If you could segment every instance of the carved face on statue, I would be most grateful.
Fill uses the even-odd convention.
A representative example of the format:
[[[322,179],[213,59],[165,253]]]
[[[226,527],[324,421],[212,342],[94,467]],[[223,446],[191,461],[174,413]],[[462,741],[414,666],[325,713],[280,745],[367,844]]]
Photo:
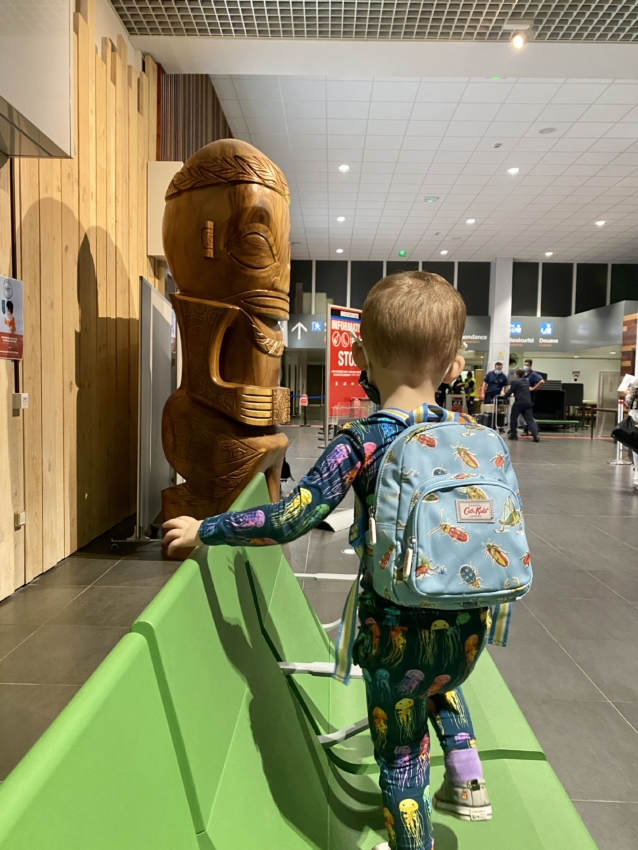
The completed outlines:
[[[290,263],[288,189],[282,173],[259,151],[247,143],[236,140],[222,140],[208,145],[190,158],[169,187],[163,225],[163,237],[168,266],[182,294],[209,300],[238,302],[236,296],[242,296],[243,308],[267,320],[284,320],[288,318],[289,300]]]

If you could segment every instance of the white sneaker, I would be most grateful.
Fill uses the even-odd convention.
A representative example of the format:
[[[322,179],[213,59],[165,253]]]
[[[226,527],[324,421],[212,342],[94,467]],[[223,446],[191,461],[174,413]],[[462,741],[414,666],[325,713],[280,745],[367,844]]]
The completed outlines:
[[[477,779],[455,785],[445,777],[442,786],[433,796],[433,806],[437,811],[449,814],[463,820],[471,821],[490,820],[492,816],[492,809],[486,789],[484,779]]]
[[[390,846],[388,842],[384,842],[377,845],[372,849],[374,850],[390,850]]]

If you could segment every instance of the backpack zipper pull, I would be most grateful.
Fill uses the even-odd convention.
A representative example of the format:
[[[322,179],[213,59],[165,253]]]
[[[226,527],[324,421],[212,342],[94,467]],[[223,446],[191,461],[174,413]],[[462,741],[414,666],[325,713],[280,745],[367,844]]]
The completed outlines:
[[[403,580],[406,581],[410,575],[416,540],[415,536],[409,539],[409,544],[405,554],[403,570]]]
[[[375,545],[377,542],[376,528],[375,515],[375,508],[371,507],[369,511],[369,536],[371,545]]]

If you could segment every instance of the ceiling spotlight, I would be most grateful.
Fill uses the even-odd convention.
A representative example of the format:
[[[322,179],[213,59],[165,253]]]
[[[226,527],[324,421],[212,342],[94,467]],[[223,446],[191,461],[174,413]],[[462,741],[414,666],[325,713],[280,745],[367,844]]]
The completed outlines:
[[[345,222],[345,218],[344,216],[341,216],[337,217],[337,222],[341,222],[339,223]]]
[[[549,251],[547,252],[545,252],[545,256],[548,257],[549,257],[553,256],[553,253],[555,252]]]
[[[610,354],[613,355],[617,354],[617,352],[615,351],[610,351]]]
[[[448,250],[443,250],[439,253],[442,255],[446,255],[448,254]]]
[[[341,164],[338,169],[340,172],[345,173],[349,171],[350,167],[350,166],[346,164]]]
[[[507,170],[509,175],[515,175],[519,173],[520,169],[517,167],[512,167]]]
[[[596,226],[601,227],[605,225],[606,223],[606,221],[604,220],[600,220],[595,222]]]
[[[578,355],[574,355],[574,359],[579,359],[579,356]]]
[[[512,32],[511,43],[514,48],[518,50],[522,49],[525,44],[534,38],[533,20],[519,17],[510,19],[503,24],[503,30]]]
[[[466,219],[466,224],[470,225],[474,224],[476,220],[472,218],[471,218],[467,220]]]
[[[341,248],[337,249],[336,248],[336,252],[337,254],[341,254],[343,253],[343,249]]]

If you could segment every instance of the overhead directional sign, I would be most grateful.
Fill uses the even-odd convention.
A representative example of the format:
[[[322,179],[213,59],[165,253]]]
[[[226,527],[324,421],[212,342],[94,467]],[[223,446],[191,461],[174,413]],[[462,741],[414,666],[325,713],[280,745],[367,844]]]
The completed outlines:
[[[325,326],[326,322],[324,314],[292,314],[288,322],[287,345],[288,349],[325,349]]]

